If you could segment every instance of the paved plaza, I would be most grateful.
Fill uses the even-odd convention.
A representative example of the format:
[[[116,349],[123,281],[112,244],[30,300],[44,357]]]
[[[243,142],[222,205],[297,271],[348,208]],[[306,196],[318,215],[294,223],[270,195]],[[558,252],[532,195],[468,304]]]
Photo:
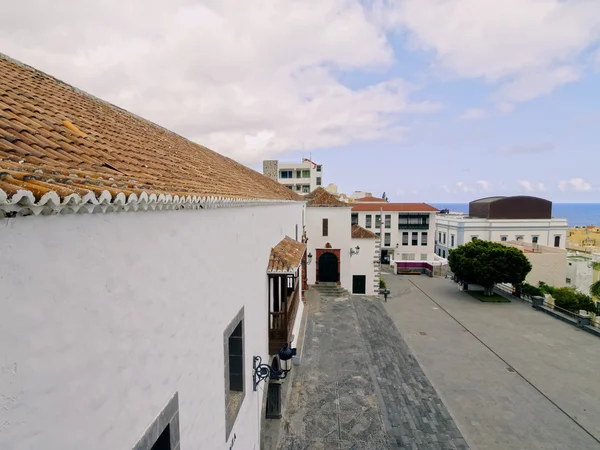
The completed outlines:
[[[482,303],[457,289],[448,279],[383,274],[392,293],[386,304],[379,299],[358,296],[335,298],[321,297],[311,289],[307,324],[301,365],[296,367],[285,403],[279,438],[279,449],[450,449],[532,449],[600,449],[600,339],[535,310],[518,300],[501,304]]]
[[[600,449],[600,353],[600,339],[534,309],[517,299],[510,303],[483,303],[460,291],[451,280],[421,276],[384,275],[392,294],[385,305],[387,311],[448,409],[472,449]]]

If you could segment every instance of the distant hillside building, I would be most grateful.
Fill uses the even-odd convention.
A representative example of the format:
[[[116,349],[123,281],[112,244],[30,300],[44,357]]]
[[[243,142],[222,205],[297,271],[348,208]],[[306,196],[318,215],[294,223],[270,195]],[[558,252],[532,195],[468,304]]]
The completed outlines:
[[[323,177],[322,166],[315,163],[309,159],[304,158],[301,163],[284,163],[277,160],[267,160],[263,161],[263,175],[264,175],[284,185],[291,190],[300,195],[305,195],[311,192],[323,184]]]
[[[471,241],[476,238],[496,242],[521,241],[536,245],[565,249],[568,224],[566,219],[552,217],[552,202],[541,198],[526,196],[513,196],[511,197],[489,197],[472,201],[469,205],[469,214],[437,214],[435,221],[435,250],[437,255],[446,259],[450,250]]]

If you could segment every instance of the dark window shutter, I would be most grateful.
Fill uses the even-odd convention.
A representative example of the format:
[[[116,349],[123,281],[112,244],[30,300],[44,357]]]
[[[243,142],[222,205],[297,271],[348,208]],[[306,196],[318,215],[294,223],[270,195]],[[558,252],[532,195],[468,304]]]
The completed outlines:
[[[324,218],[322,222],[322,228],[323,236],[328,236],[328,219],[326,218]]]

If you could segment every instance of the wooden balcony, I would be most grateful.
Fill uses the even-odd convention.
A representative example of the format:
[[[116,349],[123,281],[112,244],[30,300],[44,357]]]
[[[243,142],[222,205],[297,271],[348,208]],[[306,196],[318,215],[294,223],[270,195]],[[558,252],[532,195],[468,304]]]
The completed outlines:
[[[285,345],[290,343],[292,339],[292,332],[300,298],[300,285],[298,276],[294,275],[269,275],[269,354],[273,355]]]

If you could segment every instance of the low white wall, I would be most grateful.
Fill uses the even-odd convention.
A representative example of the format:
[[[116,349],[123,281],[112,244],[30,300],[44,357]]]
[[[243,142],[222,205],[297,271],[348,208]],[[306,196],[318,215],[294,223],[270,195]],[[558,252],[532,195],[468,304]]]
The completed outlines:
[[[235,449],[259,449],[262,391],[252,392],[252,357],[259,354],[266,360],[268,349],[266,269],[271,248],[286,235],[294,237],[296,225],[301,224],[302,204],[261,207],[40,217],[22,217],[5,220],[0,233],[0,400],[0,448],[14,450],[42,449],[81,450],[131,449],[177,390],[179,394],[181,449],[229,449],[231,442],[225,440],[224,330],[243,306],[245,313],[245,397],[231,435],[236,434]]]

